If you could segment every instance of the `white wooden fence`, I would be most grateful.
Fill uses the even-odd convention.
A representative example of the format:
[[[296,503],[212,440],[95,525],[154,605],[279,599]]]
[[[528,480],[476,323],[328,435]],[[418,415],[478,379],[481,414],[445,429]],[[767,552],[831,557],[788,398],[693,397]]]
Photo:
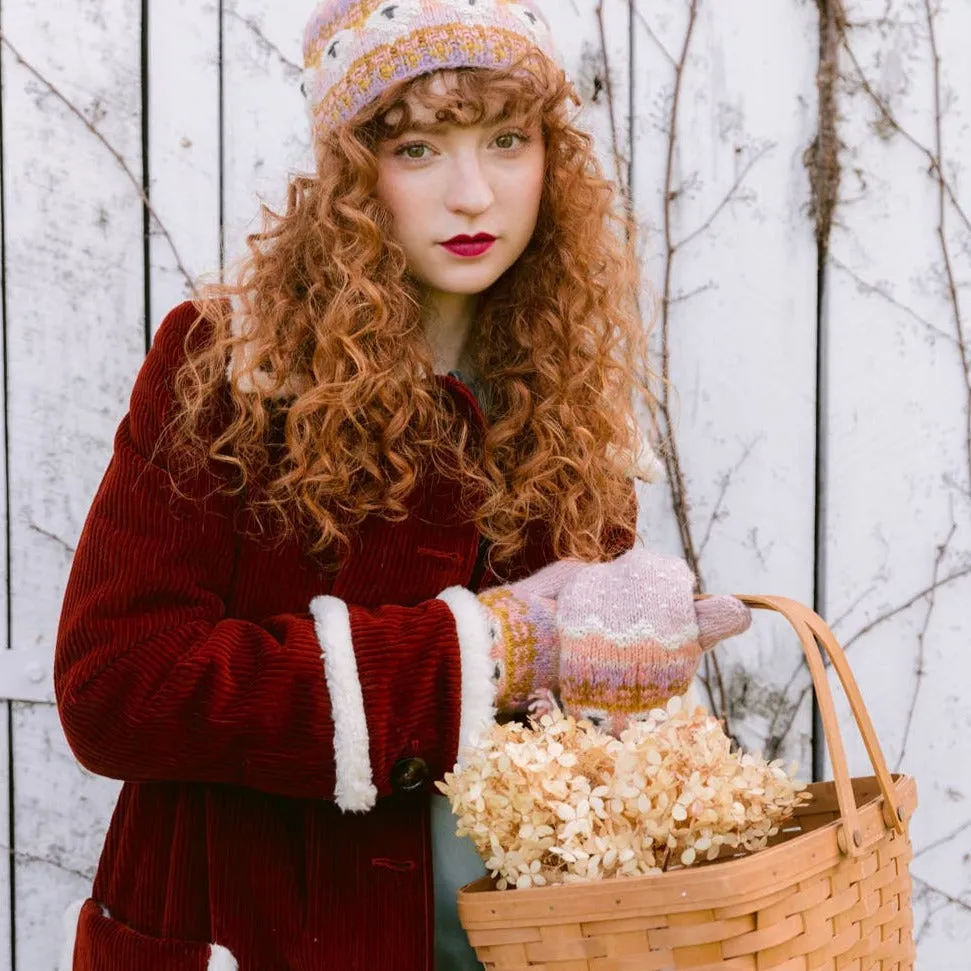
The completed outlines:
[[[971,173],[971,6],[964,0],[844,0],[715,0],[545,0],[562,48],[587,97],[606,165],[628,183],[641,221],[659,351],[665,340],[675,392],[671,403],[684,496],[661,484],[642,494],[642,535],[656,547],[682,553],[689,538],[709,590],[782,593],[816,605],[846,643],[892,765],[918,776],[923,805],[914,822],[916,911],[921,969],[964,969],[971,940],[971,762],[966,755],[971,718],[971,375]],[[312,0],[5,0],[1,6],[4,404],[1,563],[5,567],[6,651],[0,651],[0,843],[10,837],[10,869],[0,880],[0,971],[52,969],[63,905],[87,892],[117,788],[77,767],[63,740],[51,696],[52,643],[70,557],[153,328],[186,291],[185,276],[213,271],[236,253],[257,212],[257,195],[279,201],[288,171],[307,165],[306,131],[299,85],[299,37]],[[753,633],[718,654],[727,713],[743,742],[796,756],[807,769],[821,754],[794,642],[779,625],[761,619]],[[866,773],[865,759],[843,713],[855,771]]]

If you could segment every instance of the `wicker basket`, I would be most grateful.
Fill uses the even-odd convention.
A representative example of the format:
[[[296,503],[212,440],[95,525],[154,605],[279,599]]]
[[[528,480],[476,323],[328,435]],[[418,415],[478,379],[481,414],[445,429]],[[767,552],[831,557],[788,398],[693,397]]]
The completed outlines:
[[[913,778],[890,774],[847,660],[825,623],[808,608],[785,598],[743,596],[749,606],[777,611],[788,619],[799,635],[815,685],[835,781],[811,785],[814,798],[766,850],[652,877],[620,878],[587,884],[498,892],[487,877],[459,891],[458,915],[481,962],[495,971],[650,971],[688,968],[700,971],[807,971],[818,968],[842,971],[902,971],[913,968],[914,954],[908,824],[918,801]],[[851,780],[824,664],[816,641],[825,649],[848,697],[876,776]]]

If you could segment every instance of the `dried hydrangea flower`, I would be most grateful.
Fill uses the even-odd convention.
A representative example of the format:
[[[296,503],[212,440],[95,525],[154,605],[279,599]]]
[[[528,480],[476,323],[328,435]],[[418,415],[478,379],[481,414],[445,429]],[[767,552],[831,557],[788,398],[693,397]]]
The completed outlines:
[[[580,882],[612,877],[654,874],[673,866],[689,866],[716,859],[724,850],[753,852],[763,848],[810,795],[778,761],[766,762],[759,754],[734,751],[719,722],[700,707],[688,712],[676,698],[615,738],[582,721],[555,711],[526,726],[515,723],[492,726],[438,787],[450,800],[460,836],[469,835],[500,889]]]

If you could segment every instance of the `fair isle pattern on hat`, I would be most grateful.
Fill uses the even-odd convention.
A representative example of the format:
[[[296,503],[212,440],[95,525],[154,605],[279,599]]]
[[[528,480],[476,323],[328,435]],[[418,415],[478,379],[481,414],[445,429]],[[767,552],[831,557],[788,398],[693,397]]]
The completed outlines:
[[[356,114],[391,85],[437,70],[464,67],[507,68],[536,48],[558,67],[560,63],[549,27],[533,0],[326,0],[318,6],[307,26],[304,43],[304,87],[315,135],[332,129]]]

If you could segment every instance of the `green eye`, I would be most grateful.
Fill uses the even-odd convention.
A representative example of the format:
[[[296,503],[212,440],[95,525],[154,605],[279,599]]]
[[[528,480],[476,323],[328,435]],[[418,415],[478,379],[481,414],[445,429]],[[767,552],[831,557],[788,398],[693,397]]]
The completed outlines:
[[[509,132],[511,133],[505,133],[497,137],[496,143],[500,149],[507,150],[517,147],[516,140],[523,143],[526,141],[525,137],[517,133]]]

